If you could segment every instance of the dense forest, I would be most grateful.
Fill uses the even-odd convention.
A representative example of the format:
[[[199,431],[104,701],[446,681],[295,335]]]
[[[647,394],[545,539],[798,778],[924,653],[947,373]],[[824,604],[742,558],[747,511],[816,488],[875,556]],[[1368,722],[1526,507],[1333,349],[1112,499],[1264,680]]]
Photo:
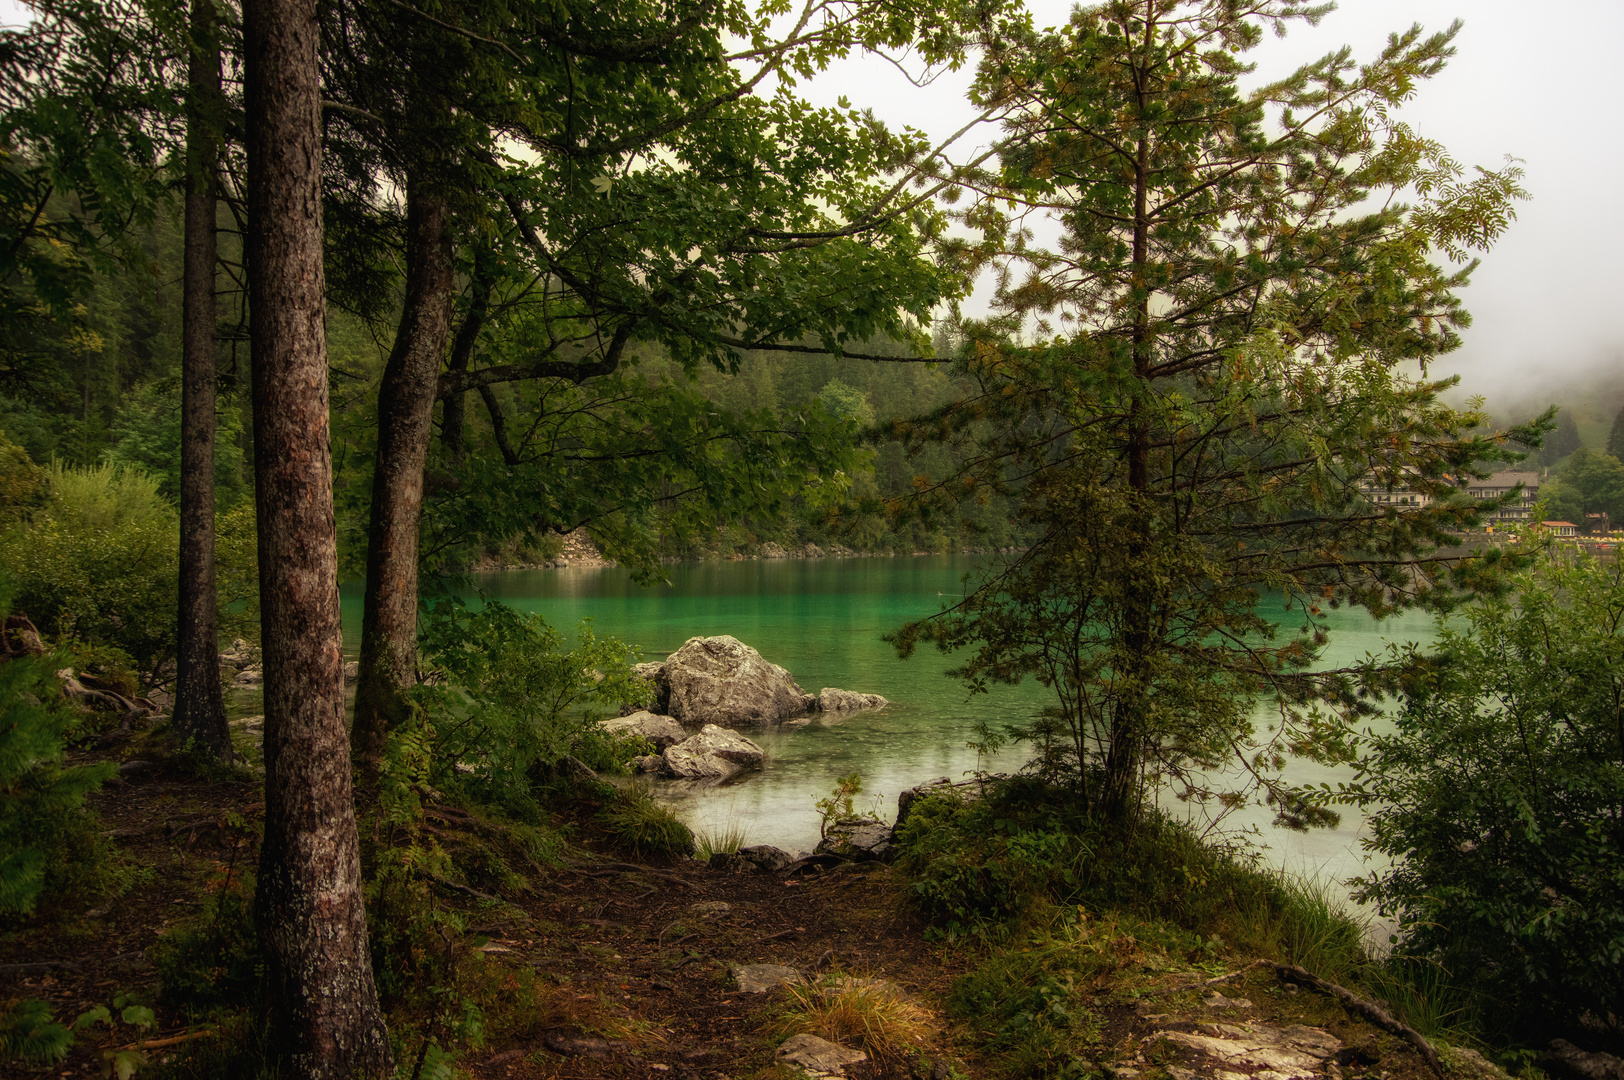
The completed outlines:
[[[1106,0],[1042,31],[1015,1],[811,0],[798,9],[728,3],[414,4],[399,0],[39,0],[0,50],[0,1069],[149,1077],[764,1076],[1353,1078],[1614,1076],[1624,1038],[1624,561],[1595,559],[1531,526],[1515,545],[1459,546],[1519,492],[1474,500],[1467,484],[1511,468],[1540,470],[1547,513],[1624,515],[1624,405],[1602,391],[1485,405],[1466,382],[1426,374],[1471,326],[1460,292],[1528,196],[1519,163],[1470,170],[1392,114],[1452,58],[1459,28],[1402,30],[1368,58],[1339,49],[1264,87],[1249,83],[1248,51],[1324,12],[1289,0]],[[885,699],[827,687],[816,696],[732,636],[696,637],[665,659],[455,588],[471,570],[551,561],[565,536],[584,537],[649,587],[671,562],[778,554],[978,554],[961,598],[883,631],[900,658],[937,647],[968,697],[1035,682],[1047,705],[978,722],[973,749],[1023,748],[1013,773],[916,781],[888,821],[853,772],[813,803],[821,842],[800,854],[693,827],[661,800],[773,767],[749,729],[869,723]],[[850,105],[812,106],[797,82],[859,53],[933,72],[972,66],[971,102],[997,143],[976,156]],[[1344,906],[1334,884],[1273,869],[1244,836],[1199,827],[1247,807],[1303,832],[1363,814],[1367,869]],[[1381,619],[1406,609],[1436,616],[1433,642],[1328,664],[1333,611]],[[339,587],[360,592],[360,638],[343,638]],[[1306,759],[1338,779],[1307,784],[1287,766]],[[978,284],[991,286],[984,318],[960,307]]]

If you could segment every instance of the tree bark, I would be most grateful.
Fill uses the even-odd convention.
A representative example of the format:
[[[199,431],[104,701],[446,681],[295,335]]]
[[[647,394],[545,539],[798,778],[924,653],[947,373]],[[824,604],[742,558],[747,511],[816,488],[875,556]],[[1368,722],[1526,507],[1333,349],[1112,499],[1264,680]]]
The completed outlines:
[[[466,372],[475,351],[479,336],[488,318],[490,298],[496,282],[492,257],[482,249],[475,252],[475,266],[468,311],[454,341],[447,367],[449,373],[456,375]],[[457,391],[444,396],[442,403],[441,446],[453,462],[460,462],[465,451],[466,391]]]
[[[425,467],[432,434],[433,410],[450,327],[453,272],[446,199],[428,192],[409,176],[407,198],[407,278],[405,306],[379,391],[379,427],[371,506],[360,657],[353,734],[354,752],[367,784],[375,780],[387,733],[401,722],[408,707],[406,691],[415,679],[419,543]]]
[[[265,825],[259,867],[256,919],[268,964],[273,1046],[281,1056],[282,1075],[324,1080],[384,1076],[393,1064],[372,976],[345,726],[329,427],[320,175],[322,150],[316,0],[246,0],[243,10],[246,72],[250,284],[257,510],[264,667]]]
[[[222,128],[222,70],[217,15],[212,0],[191,0],[187,116],[187,166],[184,221],[182,409],[177,679],[173,723],[179,738],[205,749],[220,761],[230,761],[232,753],[220,679],[215,552],[216,323],[217,200],[215,187]]]

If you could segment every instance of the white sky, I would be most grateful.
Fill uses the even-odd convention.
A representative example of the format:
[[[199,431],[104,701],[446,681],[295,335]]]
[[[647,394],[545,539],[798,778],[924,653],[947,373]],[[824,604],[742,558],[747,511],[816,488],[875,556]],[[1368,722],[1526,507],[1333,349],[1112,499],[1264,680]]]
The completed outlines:
[[[1439,140],[1464,164],[1498,167],[1508,153],[1524,160],[1532,200],[1519,206],[1519,219],[1484,261],[1464,299],[1476,322],[1465,334],[1465,346],[1446,360],[1443,370],[1463,373],[1466,390],[1497,397],[1528,385],[1549,387],[1552,399],[1559,399],[1563,385],[1604,364],[1624,373],[1624,334],[1614,304],[1624,307],[1624,267],[1613,251],[1624,231],[1624,113],[1617,53],[1624,36],[1624,4],[1616,0],[1574,0],[1555,9],[1516,0],[1346,0],[1316,28],[1299,27],[1284,40],[1269,39],[1254,55],[1265,77],[1350,43],[1361,60],[1374,54],[1390,32],[1420,21],[1430,31],[1464,19],[1456,58],[1402,113],[1422,133]],[[893,124],[910,124],[938,137],[948,135],[974,115],[963,98],[971,70],[945,74],[927,89],[914,88],[882,60],[851,59],[801,88],[812,99],[829,104],[842,94]],[[1073,5],[1066,0],[1028,0],[1039,26],[1064,23]],[[26,17],[18,0],[0,0],[0,22],[16,24]]]

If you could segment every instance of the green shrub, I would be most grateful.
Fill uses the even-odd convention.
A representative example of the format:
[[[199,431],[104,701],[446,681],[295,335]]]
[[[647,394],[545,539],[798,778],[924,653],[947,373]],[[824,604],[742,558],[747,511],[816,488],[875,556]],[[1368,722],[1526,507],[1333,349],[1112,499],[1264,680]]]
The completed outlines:
[[[1080,1080],[1094,1069],[1085,1055],[1087,1045],[1098,1035],[1098,1019],[1087,1006],[1093,996],[1088,980],[1114,966],[1096,953],[1076,948],[1071,941],[1050,939],[1030,944],[1018,950],[998,952],[972,971],[954,981],[946,1003],[950,1016],[967,1021],[985,1050],[998,1057],[1001,1074],[1013,1077],[1041,1077],[1056,1080]]]
[[[167,1004],[196,1014],[253,1003],[261,988],[264,968],[253,917],[253,877],[231,867],[223,868],[208,887],[211,900],[197,919],[168,929],[160,939],[153,958],[160,977],[161,996]]]
[[[116,771],[111,763],[70,767],[63,765],[66,739],[79,716],[63,698],[49,661],[16,660],[0,663],[0,917],[30,914],[45,894],[83,893],[99,879],[105,859],[104,842],[97,831],[94,817],[83,807],[84,797]]]
[[[697,850],[694,834],[671,810],[658,804],[647,790],[639,786],[632,786],[622,791],[618,797],[606,805],[602,813],[603,819],[612,838],[620,845],[642,855],[655,854],[677,857],[689,857]]]
[[[530,802],[533,785],[566,755],[576,756],[597,770],[622,771],[628,758],[644,748],[605,736],[594,722],[603,715],[646,702],[651,690],[630,672],[637,653],[616,639],[596,639],[588,621],[580,624],[576,649],[561,650],[562,637],[540,617],[494,602],[474,611],[457,598],[435,604],[422,619],[422,653],[444,676],[444,685],[418,687],[430,783],[439,788],[462,791],[472,800],[519,810]]]
[[[1440,625],[1433,651],[1412,650],[1393,732],[1374,738],[1354,795],[1371,806],[1369,847],[1393,858],[1391,868],[1365,878],[1361,894],[1398,919],[1397,952],[1424,970],[1447,971],[1456,986],[1476,989],[1492,1028],[1529,1034],[1562,1030],[1582,1015],[1624,1017],[1624,735],[1619,703],[1624,700],[1624,563],[1565,566],[1546,560],[1520,578],[1516,595],[1484,598]]]
[[[897,865],[908,878],[910,893],[939,935],[998,935],[1059,907],[1127,913],[1246,951],[1335,973],[1355,969],[1365,961],[1360,926],[1341,912],[1324,889],[1259,867],[1253,854],[1206,844],[1187,827],[1152,809],[1123,824],[1109,824],[1078,810],[1067,789],[1026,777],[989,782],[981,800],[963,803],[952,791],[929,795],[915,803],[897,838],[902,849]]]
[[[27,614],[44,635],[115,646],[127,654],[147,681],[174,656],[178,571],[178,524],[173,510],[158,493],[156,483],[134,470],[108,465],[80,470],[54,463],[47,472],[49,495],[45,506],[5,542],[4,558],[15,577],[15,609]]]

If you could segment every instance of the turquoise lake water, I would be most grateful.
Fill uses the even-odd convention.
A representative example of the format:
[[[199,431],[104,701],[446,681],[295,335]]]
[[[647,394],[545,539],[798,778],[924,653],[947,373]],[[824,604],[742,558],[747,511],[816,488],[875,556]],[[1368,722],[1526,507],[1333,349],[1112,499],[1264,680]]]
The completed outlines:
[[[811,693],[827,686],[885,695],[893,704],[886,709],[791,728],[744,731],[770,754],[766,770],[721,787],[695,788],[672,782],[657,784],[657,795],[699,831],[741,827],[747,843],[771,843],[793,851],[811,849],[819,838],[814,799],[828,794],[840,775],[859,771],[866,787],[858,805],[890,818],[900,790],[937,777],[961,778],[977,769],[1009,772],[1027,760],[1020,746],[985,759],[967,746],[978,720],[1022,720],[1049,702],[1048,691],[1032,682],[972,697],[945,673],[957,661],[930,648],[902,661],[880,635],[957,599],[975,559],[969,556],[900,557],[679,564],[665,568],[671,584],[644,589],[623,570],[574,568],[486,573],[475,582],[488,597],[540,614],[566,634],[588,617],[599,636],[615,636],[639,647],[645,659],[662,659],[692,636],[732,634],[787,670]],[[1339,828],[1301,836],[1269,828],[1272,811],[1251,807],[1224,820],[1225,829],[1260,829],[1257,840],[1275,864],[1337,882],[1361,871],[1358,817],[1350,814]],[[1431,618],[1410,613],[1379,624],[1357,611],[1330,614],[1332,637],[1323,662],[1336,666],[1385,649],[1388,642],[1431,638]],[[359,639],[359,593],[345,591],[345,638],[352,648]],[[1311,782],[1338,780],[1340,774],[1298,761],[1287,772],[1295,779]]]

